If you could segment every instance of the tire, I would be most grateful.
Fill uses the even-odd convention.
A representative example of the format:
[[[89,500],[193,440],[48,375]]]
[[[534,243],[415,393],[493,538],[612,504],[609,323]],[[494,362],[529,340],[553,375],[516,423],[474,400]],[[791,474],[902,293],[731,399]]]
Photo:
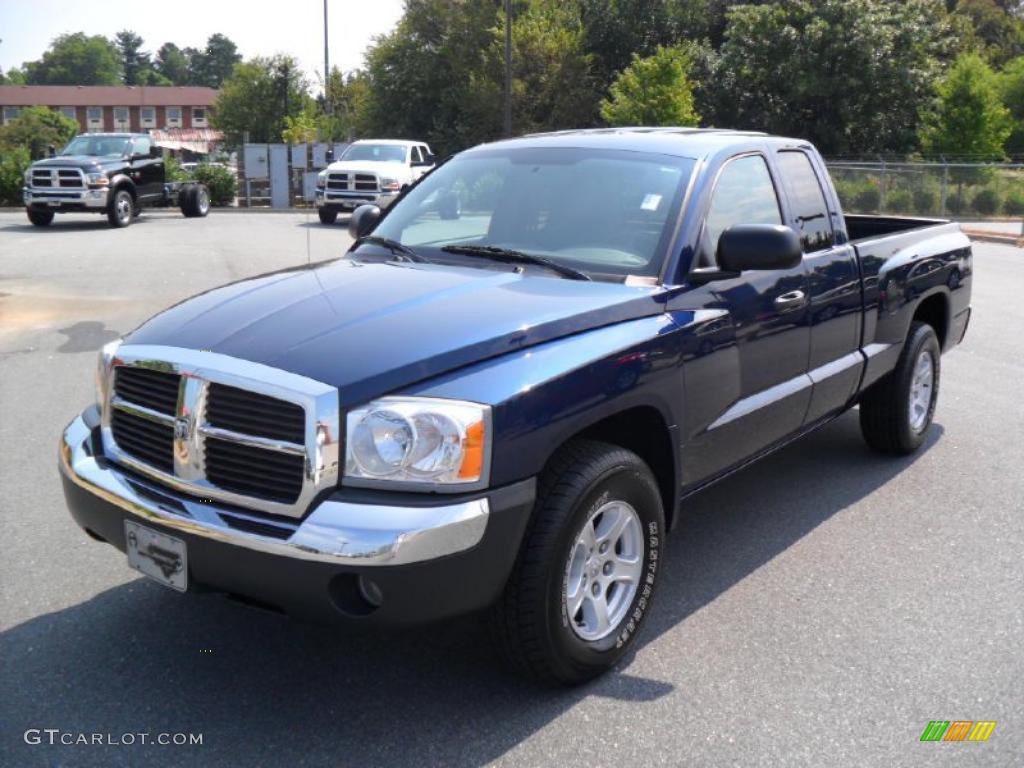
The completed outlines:
[[[134,201],[130,192],[125,189],[120,189],[115,191],[111,200],[108,206],[107,215],[108,221],[112,227],[119,228],[127,227],[131,222],[133,217]]]
[[[933,418],[939,391],[941,364],[941,351],[937,337],[932,327],[926,323],[914,322],[894,371],[867,390],[860,402],[860,421],[862,433],[869,447],[877,452],[896,455],[908,455],[917,450],[925,440]]]
[[[192,185],[188,185],[179,191],[179,207],[185,217],[190,218],[197,216],[196,186]]]
[[[53,221],[55,215],[53,211],[27,208],[26,211],[29,221],[36,227],[45,227],[50,225]]]
[[[492,627],[497,645],[513,666],[544,684],[581,685],[613,667],[630,648],[649,610],[663,553],[664,511],[656,480],[647,465],[633,452],[602,442],[578,440],[559,450],[541,476],[533,515],[505,590],[492,612]],[[617,519],[625,523],[620,533],[602,543],[602,536]],[[603,601],[610,614],[606,623],[597,622],[596,606]],[[615,573],[635,575],[634,582],[615,580]]]
[[[194,216],[199,217],[206,217],[209,212],[211,206],[209,190],[205,185],[200,184],[195,187],[194,195]]]
[[[321,223],[327,225],[331,225],[335,223],[338,215],[337,210],[322,208],[318,208],[318,215]]]

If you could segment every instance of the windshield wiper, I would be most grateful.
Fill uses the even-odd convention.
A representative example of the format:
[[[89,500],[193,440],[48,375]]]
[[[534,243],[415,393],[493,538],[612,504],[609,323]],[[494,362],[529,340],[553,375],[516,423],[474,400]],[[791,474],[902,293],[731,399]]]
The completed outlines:
[[[510,263],[529,264],[543,267],[556,272],[570,279],[590,281],[591,277],[583,272],[541,256],[495,246],[479,245],[448,245],[441,248],[442,251],[455,254],[476,255],[487,257],[499,262]]]
[[[355,241],[353,248],[363,244],[368,244],[377,245],[390,251],[392,254],[400,257],[406,261],[418,263],[425,263],[430,261],[404,244],[390,238],[374,235],[366,235]]]

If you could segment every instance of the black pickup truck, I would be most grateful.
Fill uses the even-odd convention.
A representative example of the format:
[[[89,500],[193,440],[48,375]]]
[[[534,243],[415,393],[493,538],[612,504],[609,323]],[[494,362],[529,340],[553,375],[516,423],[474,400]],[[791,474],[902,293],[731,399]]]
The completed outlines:
[[[502,648],[521,668],[542,679],[576,684],[606,670],[626,653],[649,614],[670,530],[688,496],[858,405],[866,443],[882,453],[908,454],[923,444],[936,407],[942,354],[963,340],[970,315],[973,251],[958,226],[942,221],[844,215],[822,160],[807,142],[740,132],[677,129],[622,129],[555,133],[493,143],[458,154],[411,187],[386,210],[361,206],[349,222],[356,241],[346,257],[327,265],[293,268],[212,290],[168,309],[100,352],[96,401],[67,427],[60,445],[60,466],[71,516],[91,536],[126,552],[130,566],[181,592],[211,588],[294,616],[372,625],[415,623],[488,608]]]
[[[59,155],[35,162],[25,171],[23,193],[27,216],[33,225],[43,227],[50,225],[56,213],[71,212],[89,212],[105,214],[112,227],[125,227],[146,207],[178,207],[186,217],[205,217],[210,210],[210,195],[205,185],[195,182],[168,182],[165,177],[165,165],[162,151],[147,134],[115,133],[91,133],[75,137]]]

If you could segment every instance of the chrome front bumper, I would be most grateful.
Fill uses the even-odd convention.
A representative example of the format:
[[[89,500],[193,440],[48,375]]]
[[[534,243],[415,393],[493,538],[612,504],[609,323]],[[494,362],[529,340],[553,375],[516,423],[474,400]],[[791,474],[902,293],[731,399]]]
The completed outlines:
[[[282,522],[203,502],[126,474],[93,453],[92,430],[81,415],[66,427],[60,443],[59,467],[68,480],[145,523],[149,521],[171,529],[260,552],[303,560],[355,566],[394,566],[427,561],[468,550],[480,542],[487,527],[490,509],[487,497],[450,505],[409,507],[360,504],[329,499],[322,502],[302,521]],[[254,533],[237,528],[239,524],[261,525],[280,530],[281,537]]]
[[[349,210],[353,210],[361,205],[370,204],[376,205],[382,209],[388,207],[397,197],[399,193],[369,193],[347,192],[333,192],[329,194],[325,194],[324,190],[317,188],[315,192],[315,203],[317,207],[327,206]]]
[[[105,209],[107,205],[109,189],[62,190],[58,188],[48,189],[38,189],[23,187],[23,200],[26,206],[35,205],[44,205],[58,209],[63,205],[83,206],[87,208]]]

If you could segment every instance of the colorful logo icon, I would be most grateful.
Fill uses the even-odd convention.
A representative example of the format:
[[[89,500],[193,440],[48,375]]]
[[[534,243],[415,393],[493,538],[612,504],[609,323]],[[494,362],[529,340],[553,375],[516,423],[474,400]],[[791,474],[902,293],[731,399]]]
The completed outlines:
[[[930,721],[921,736],[920,741],[988,741],[998,721]]]

